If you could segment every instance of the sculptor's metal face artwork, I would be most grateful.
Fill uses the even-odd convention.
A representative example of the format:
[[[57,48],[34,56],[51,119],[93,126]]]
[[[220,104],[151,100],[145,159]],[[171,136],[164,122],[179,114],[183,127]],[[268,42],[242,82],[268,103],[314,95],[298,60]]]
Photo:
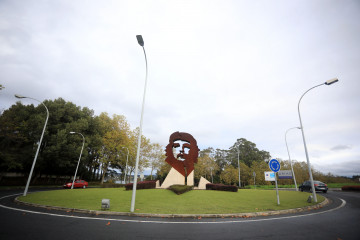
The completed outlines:
[[[187,133],[181,132],[175,132],[170,135],[169,143],[166,147],[166,156],[167,156],[165,161],[185,177],[191,173],[194,169],[194,163],[197,163],[198,159],[197,160],[199,150],[196,141],[193,136]],[[179,153],[174,156],[173,148],[179,148]]]

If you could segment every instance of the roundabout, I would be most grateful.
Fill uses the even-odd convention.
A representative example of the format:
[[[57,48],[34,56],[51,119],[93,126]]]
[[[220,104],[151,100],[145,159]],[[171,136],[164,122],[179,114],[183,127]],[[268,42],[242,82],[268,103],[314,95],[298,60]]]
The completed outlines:
[[[31,206],[15,203],[14,199],[22,193],[19,191],[0,191],[0,222],[1,226],[0,239],[62,239],[72,236],[82,239],[99,239],[103,238],[110,239],[291,239],[357,239],[360,233],[358,226],[360,219],[360,208],[359,204],[360,194],[330,191],[326,194],[329,204],[321,208],[301,212],[267,216],[249,217],[245,218],[239,217],[210,218],[196,217],[179,217],[173,218],[145,216],[107,215],[50,209]]]
[[[11,210],[32,214],[46,215],[55,217],[59,217],[108,221],[154,223],[225,223],[248,222],[255,222],[308,216],[325,213],[330,211],[334,211],[345,206],[347,201],[338,198],[334,204],[334,199],[323,198],[324,200],[320,203],[310,206],[288,209],[284,209],[280,210],[237,213],[207,214],[170,214],[148,213],[140,213],[120,212],[80,209],[63,207],[24,202],[17,199],[22,196],[19,194],[14,194],[1,197],[0,200],[0,207]]]
[[[131,196],[131,191],[126,191],[122,189],[111,189],[98,188],[90,189],[41,191],[30,194],[26,197],[20,196],[16,198],[16,202],[38,207],[43,207],[48,209],[68,211],[100,215],[104,214],[109,215],[141,216],[154,217],[196,217],[209,218],[242,217],[244,218],[302,212],[321,208],[328,204],[328,200],[324,197],[319,195],[319,203],[308,203],[307,200],[309,194],[292,191],[281,191],[280,195],[282,200],[282,204],[277,206],[275,191],[267,190],[249,190],[243,189],[238,192],[232,192],[201,190],[194,190],[181,195],[176,195],[171,191],[163,189],[149,189],[138,191],[138,199],[134,213],[129,212],[129,200]],[[102,212],[100,203],[104,198],[110,201],[110,209]]]

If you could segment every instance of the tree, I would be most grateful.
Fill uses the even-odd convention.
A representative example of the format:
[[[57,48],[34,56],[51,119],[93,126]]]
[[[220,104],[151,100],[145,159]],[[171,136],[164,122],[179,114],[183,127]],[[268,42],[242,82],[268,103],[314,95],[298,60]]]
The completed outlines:
[[[130,128],[124,116],[114,114],[112,119],[104,113],[100,114],[100,119],[104,133],[103,138],[103,145],[101,155],[101,162],[103,174],[102,173],[101,183],[103,183],[104,179],[109,168],[110,167],[117,169],[121,169],[123,173],[124,172],[126,160],[120,153],[122,147],[128,144],[129,138]]]
[[[85,148],[82,157],[82,161],[78,173],[85,174],[89,171],[86,167],[89,149],[93,147],[89,140],[88,136],[94,132],[93,128],[89,129],[89,123],[93,118],[93,111],[87,108],[82,109],[74,104],[59,98],[52,101],[47,99],[44,103],[49,110],[49,119],[40,150],[34,170],[33,181],[42,174],[63,176],[65,175],[72,176],[77,164],[82,141],[76,137],[68,135],[70,131],[74,131],[82,133],[86,138]],[[27,175],[33,162],[33,159],[37,146],[44,124],[46,113],[42,104],[40,104],[36,107],[33,105],[24,105],[18,102],[0,115],[0,146],[1,150],[0,159],[0,165],[1,171],[11,171],[23,173]]]
[[[40,136],[40,129],[39,125],[41,124],[36,116],[36,109],[33,105],[25,106],[18,102],[16,104],[10,107],[10,109],[4,111],[0,117],[0,172],[6,172],[11,171],[24,173],[30,169],[31,163],[35,153],[36,148],[36,144]]]
[[[223,171],[225,167],[229,164],[228,157],[228,152],[227,150],[217,149],[216,150],[214,154],[214,157],[216,162],[219,167],[219,172]]]
[[[213,181],[213,177],[220,168],[217,164],[213,155],[212,150],[213,149],[207,149],[200,151],[200,156],[197,163],[194,168],[194,170],[195,176],[194,174],[195,179],[201,179],[199,178],[204,177],[208,180]]]
[[[231,165],[229,165],[225,167],[220,176],[222,182],[229,185],[235,185],[238,181],[238,170]]]
[[[151,154],[151,147],[150,140],[146,138],[146,137],[142,135],[141,138],[141,146],[139,160],[138,169],[139,167],[139,172],[143,172],[145,168],[150,167],[149,163]],[[132,148],[134,152],[134,157],[132,162],[131,160],[131,171],[130,173],[134,172],[135,168],[136,153],[137,151],[137,145],[139,133],[139,127],[136,127],[130,134],[130,142],[132,146],[130,147]]]
[[[156,179],[160,181],[161,185],[162,183],[165,179],[171,168],[171,164],[170,166],[167,162],[163,161],[162,161],[158,163],[160,164],[160,165],[157,171],[157,172],[156,176],[157,175]]]
[[[61,98],[43,101],[50,113],[48,122],[33,174],[35,180],[40,175],[72,176],[77,165],[79,153],[82,146],[82,139],[78,134],[72,135],[68,132],[77,132],[83,134],[85,138],[85,144],[77,174],[90,180],[104,178],[109,170],[118,170],[125,172],[127,154],[123,154],[124,147],[129,148],[129,165],[130,172],[134,170],[138,135],[139,129],[131,130],[125,116],[117,115],[109,117],[107,113],[102,113],[98,116],[94,116],[94,112],[86,107],[82,108]],[[36,105],[24,105],[18,102],[0,114],[0,172],[14,172],[23,173],[25,177],[29,173],[37,146],[44,124],[46,113],[42,104]],[[148,167],[161,147],[153,144],[145,136],[141,136],[141,150],[139,167],[140,171]],[[158,168],[154,162],[153,169]]]
[[[248,172],[248,178],[252,180],[250,181],[248,181],[248,185],[253,184],[254,184],[253,179],[254,179],[253,175],[254,171],[256,175],[255,177],[255,181],[256,185],[269,185],[272,183],[265,180],[264,172],[266,171],[270,171],[269,168],[268,163],[264,162],[266,161],[256,162],[254,161],[251,166],[251,167]]]
[[[149,159],[149,165],[151,169],[151,181],[153,178],[153,171],[159,170],[162,164],[162,162],[165,162],[165,159],[166,157],[164,153],[164,148],[160,144],[156,143],[150,145],[151,150],[150,148]]]
[[[256,144],[249,141],[244,138],[241,138],[236,141],[232,147],[230,147],[229,152],[229,156],[231,160],[231,163],[234,167],[238,165],[238,149],[240,152],[240,162],[242,162],[248,166],[249,167],[251,167],[252,163],[255,162],[260,162],[268,160],[272,157],[271,156],[269,152],[263,150],[259,150],[256,146]]]

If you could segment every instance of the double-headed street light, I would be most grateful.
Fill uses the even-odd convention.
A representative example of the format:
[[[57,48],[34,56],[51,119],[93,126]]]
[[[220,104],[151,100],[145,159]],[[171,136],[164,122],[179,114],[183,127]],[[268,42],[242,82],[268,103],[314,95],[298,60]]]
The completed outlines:
[[[30,172],[25,189],[23,195],[24,196],[26,196],[28,191],[29,186],[33,172],[36,162],[39,151],[42,141],[46,127],[48,120],[49,116],[49,112],[45,104],[42,102],[36,99],[29,97],[27,97],[15,94],[15,97],[20,99],[24,98],[28,98],[36,101],[42,104],[45,108],[47,112],[47,116],[46,119],[41,136],[35,156],[33,162]]]
[[[300,129],[300,127],[295,127],[288,129],[285,134],[285,140],[288,154],[291,168],[294,181],[295,186],[295,190],[298,191],[296,180],[293,168],[292,161],[290,157],[290,155],[287,142],[287,138],[286,137],[289,130],[296,129]]]
[[[78,134],[82,136],[83,140],[82,148],[80,154],[78,162],[74,176],[72,184],[71,189],[73,189],[75,180],[76,178],[77,173],[80,161],[84,146],[85,142],[85,138],[84,138],[83,134],[76,132],[68,132],[71,134]]]
[[[302,123],[300,112],[300,102],[304,95],[311,90],[317,87],[324,85],[330,85],[339,81],[337,78],[334,78],[329,80],[324,83],[317,85],[307,90],[301,97],[298,103],[298,113],[300,122],[300,126],[302,133],[303,140],[304,146],[307,162],[308,168],[311,184],[313,196],[314,201],[317,202],[317,199],[314,184],[313,178],[311,170],[311,167],[308,154],[306,143],[305,139],[304,130]]]
[[[138,168],[140,151],[141,143],[142,130],[143,118],[144,109],[146,92],[147,81],[148,73],[148,67],[146,54],[144,46],[144,42],[142,36],[140,35],[136,35],[137,40],[139,45],[143,48],[144,56],[145,56],[146,72],[144,89],[142,107],[140,123],[140,126],[138,138],[137,151],[134,176],[133,188],[130,211],[134,213],[136,194],[137,180]]]

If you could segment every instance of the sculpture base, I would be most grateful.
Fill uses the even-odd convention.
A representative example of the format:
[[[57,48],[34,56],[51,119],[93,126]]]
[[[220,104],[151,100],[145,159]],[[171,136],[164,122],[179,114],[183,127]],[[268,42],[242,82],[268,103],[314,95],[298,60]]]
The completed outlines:
[[[201,177],[199,183],[198,188],[195,188],[201,190],[206,190],[206,184],[210,183],[212,183],[203,177]]]
[[[165,189],[169,187],[174,184],[185,185],[185,177],[176,170],[177,169],[171,168],[168,174],[160,188],[164,188]],[[193,171],[188,175],[187,180],[187,185],[192,186],[194,185],[194,171]]]

